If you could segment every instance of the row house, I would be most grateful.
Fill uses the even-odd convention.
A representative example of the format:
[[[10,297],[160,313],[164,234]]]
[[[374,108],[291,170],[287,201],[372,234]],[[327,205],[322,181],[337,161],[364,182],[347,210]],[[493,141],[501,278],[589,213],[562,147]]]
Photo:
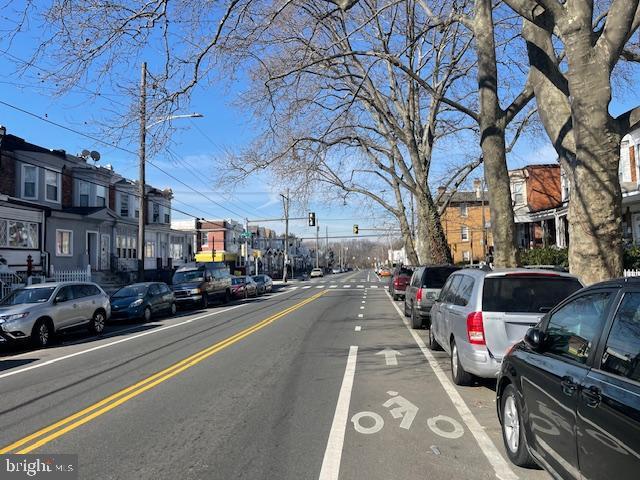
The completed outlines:
[[[640,166],[638,160],[640,153],[640,128],[636,128],[628,134],[624,136],[621,142],[619,172],[619,177],[622,193],[622,211],[623,231],[624,239],[628,243],[640,244]]]
[[[34,272],[49,274],[53,270],[85,269],[89,267],[96,272],[137,271],[138,184],[125,179],[108,166],[101,166],[82,156],[71,155],[62,150],[50,150],[30,143],[5,131],[0,138],[0,192],[3,204],[11,204],[14,211],[0,210],[0,253],[9,267],[18,272],[25,270],[25,255],[31,255]],[[188,259],[186,248],[190,240],[184,232],[172,231],[170,227],[172,194],[170,190],[160,190],[146,185],[148,220],[145,235],[146,270],[165,269],[180,265]],[[21,215],[22,223],[15,223],[17,214]],[[22,209],[31,213],[21,213],[15,209]]]
[[[195,240],[194,249],[196,261],[207,262],[223,262],[229,266],[231,272],[244,272],[245,264],[242,248],[244,241],[241,236],[244,229],[241,223],[230,219],[220,220],[190,219],[188,220],[178,220],[172,224],[174,229],[193,232]]]
[[[442,209],[441,222],[451,253],[454,263],[477,263],[485,260],[493,253],[493,242],[490,227],[491,217],[487,193],[480,180],[474,180],[474,191],[458,191],[450,193],[444,191],[444,187],[439,187],[438,192],[441,201],[440,205]]]

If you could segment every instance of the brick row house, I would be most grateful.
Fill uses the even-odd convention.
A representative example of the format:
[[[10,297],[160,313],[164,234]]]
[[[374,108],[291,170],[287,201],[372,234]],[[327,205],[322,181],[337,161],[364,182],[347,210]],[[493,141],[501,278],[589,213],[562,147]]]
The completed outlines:
[[[0,138],[0,246],[0,262],[13,272],[22,273],[27,271],[27,256],[31,256],[33,272],[48,275],[55,270],[84,269],[89,268],[95,272],[137,272],[137,254],[138,206],[137,183],[123,178],[109,166],[101,166],[87,158],[68,154],[62,150],[49,150],[2,131]],[[188,246],[192,239],[184,232],[170,230],[172,192],[147,186],[148,223],[145,234],[146,270],[169,269],[190,260]]]

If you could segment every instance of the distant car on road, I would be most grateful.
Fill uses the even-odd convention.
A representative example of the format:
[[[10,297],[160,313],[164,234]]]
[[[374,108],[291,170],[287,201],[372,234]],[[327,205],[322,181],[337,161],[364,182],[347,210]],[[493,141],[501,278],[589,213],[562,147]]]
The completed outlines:
[[[429,265],[416,268],[405,288],[404,314],[411,318],[411,324],[412,328],[417,329],[430,325],[431,308],[438,297],[442,288],[451,274],[461,268],[450,265]]]
[[[36,347],[47,347],[57,332],[76,327],[86,325],[91,333],[98,334],[103,332],[105,325],[111,314],[111,309],[108,295],[97,284],[85,282],[63,282],[59,283],[47,283],[28,286],[15,290],[0,301],[0,335],[7,341],[31,340]]]
[[[324,273],[322,269],[320,268],[315,268],[311,270],[310,275],[311,278],[319,277],[323,277],[324,275]]]
[[[513,346],[503,359],[496,389],[496,403],[507,455],[514,464],[522,466],[540,465],[556,478],[566,479],[587,478],[592,480],[637,479],[640,466],[640,279],[629,278],[603,282],[578,291],[558,305],[541,320],[538,325],[528,330],[524,339]],[[556,296],[549,288],[547,295]]]
[[[342,269],[338,268],[333,268],[332,271],[333,274],[339,274],[343,272]]]
[[[263,274],[259,274],[252,277],[254,281],[258,284],[259,294],[267,293],[271,293],[273,290],[273,281],[271,277],[267,275]]]
[[[175,315],[177,308],[174,294],[171,290],[165,283],[157,282],[147,282],[143,283],[138,283],[123,287],[112,294],[110,299],[111,305],[112,319],[128,319],[141,318],[146,322],[150,321],[151,316],[164,313],[167,314]]]
[[[431,310],[431,326],[428,339],[429,347],[437,350],[440,346],[449,354],[453,381],[458,385],[469,385],[475,376],[494,379],[498,374],[503,357],[511,346],[522,339],[529,328],[537,324],[545,314],[567,297],[583,287],[577,277],[564,273],[539,270],[517,269],[493,270],[466,269],[452,273]]]
[[[390,269],[386,267],[382,267],[379,271],[379,276],[382,277],[390,277],[392,274]]]

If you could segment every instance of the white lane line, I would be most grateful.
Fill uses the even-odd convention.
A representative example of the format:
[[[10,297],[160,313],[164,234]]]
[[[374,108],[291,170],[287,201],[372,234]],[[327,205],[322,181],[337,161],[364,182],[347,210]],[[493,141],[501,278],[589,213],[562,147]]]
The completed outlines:
[[[364,288],[364,285],[357,285],[357,288]]]
[[[345,286],[344,284],[344,288],[349,288],[352,286],[350,284],[346,284]]]
[[[200,316],[189,318],[187,320],[177,323],[163,326],[152,330],[148,330],[139,334],[128,337],[122,338],[118,340],[100,345],[59,357],[55,358],[19,369],[0,374],[0,379],[8,377],[53,364],[57,363],[64,360],[104,349],[109,347],[174,328],[184,325],[206,318],[224,313],[239,308],[249,305],[253,302],[238,304],[222,310],[217,310]],[[118,336],[127,331],[139,328],[139,326],[135,326],[128,329],[119,330],[101,338],[109,338],[109,336]],[[9,360],[28,355],[33,356],[38,350],[24,353],[18,356],[5,357],[1,360]],[[273,298],[289,292],[287,290],[272,295],[268,298]],[[72,343],[61,346],[69,346],[76,345],[79,343]]]
[[[362,304],[365,304],[366,302],[366,300],[362,300]]]
[[[371,288],[373,288],[377,289],[379,287],[376,285],[372,285]]]
[[[363,318],[364,315],[362,314],[358,314],[358,318]]]
[[[337,285],[335,284],[333,284],[328,287],[330,288],[337,288]]]
[[[358,325],[359,326],[355,326],[355,331],[357,331],[357,332],[361,331],[362,327]]]
[[[293,287],[291,287],[287,290],[295,290],[299,288],[300,287],[295,286]]]
[[[360,309],[365,309],[365,307],[364,306],[360,306]]]
[[[392,299],[389,293],[386,292],[391,302],[401,319],[419,347],[442,386],[457,410],[460,416],[474,437],[480,448],[487,459],[492,466],[498,479],[503,480],[518,480],[518,476],[514,472],[502,456],[495,445],[471,411],[463,399],[441,367],[420,336],[410,326],[407,320],[396,303]]]
[[[350,346],[348,358],[332,424],[326,448],[320,473],[319,480],[338,480],[339,476],[340,466],[350,402],[355,373],[358,347],[356,346]]]
[[[321,286],[317,286],[316,289],[320,289],[324,288],[324,287],[320,285]]]
[[[312,287],[309,285],[305,286],[303,286],[302,289],[308,289]]]

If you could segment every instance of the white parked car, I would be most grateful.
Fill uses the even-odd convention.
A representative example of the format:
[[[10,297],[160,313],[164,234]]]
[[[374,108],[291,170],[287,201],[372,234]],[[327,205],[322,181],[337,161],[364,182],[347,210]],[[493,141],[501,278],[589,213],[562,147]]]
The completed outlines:
[[[0,301],[0,336],[8,341],[29,339],[38,347],[47,347],[56,332],[83,325],[87,327],[91,333],[101,334],[111,314],[110,298],[97,284],[85,282],[62,282],[60,283],[46,283],[28,286],[15,290]]]

